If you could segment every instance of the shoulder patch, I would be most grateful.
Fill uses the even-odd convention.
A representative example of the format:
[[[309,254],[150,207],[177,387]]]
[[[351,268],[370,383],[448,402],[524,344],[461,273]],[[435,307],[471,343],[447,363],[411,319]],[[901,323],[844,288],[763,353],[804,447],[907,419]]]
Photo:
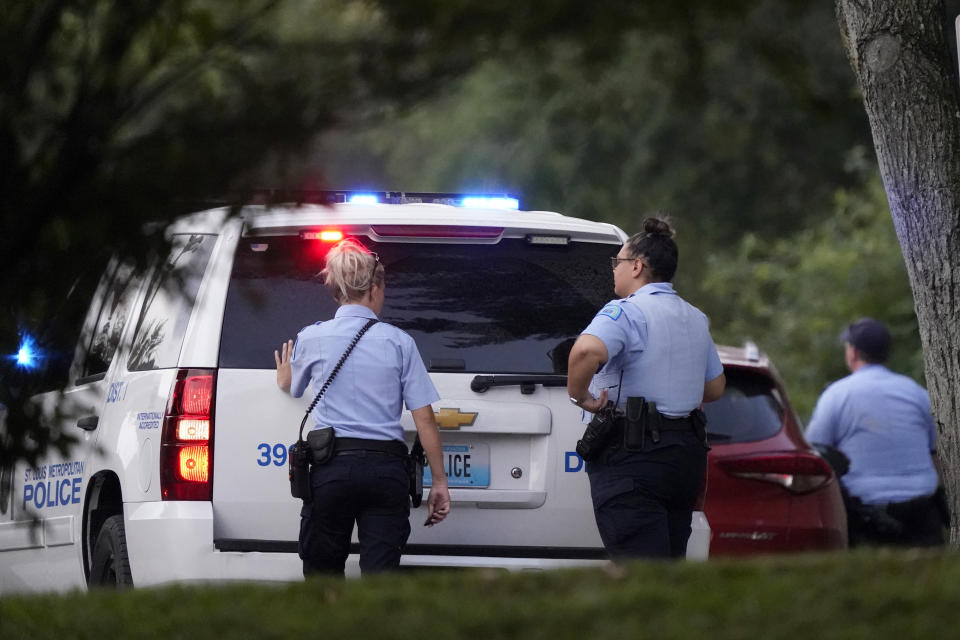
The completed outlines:
[[[609,317],[614,320],[618,319],[622,313],[622,309],[620,305],[612,304],[608,304],[599,311],[598,315],[604,315]]]

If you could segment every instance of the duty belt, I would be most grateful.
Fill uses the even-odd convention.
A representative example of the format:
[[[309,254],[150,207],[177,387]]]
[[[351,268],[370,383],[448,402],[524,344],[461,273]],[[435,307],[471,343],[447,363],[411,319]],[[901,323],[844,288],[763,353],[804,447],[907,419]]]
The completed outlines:
[[[667,416],[661,413],[659,417],[660,422],[659,427],[659,431],[684,431],[692,428],[693,424],[690,415],[679,417],[675,417]]]
[[[646,405],[642,414],[636,422],[631,423],[627,415],[615,417],[615,433],[612,448],[617,448],[621,445],[630,452],[640,450],[644,447],[648,437],[655,445],[660,442],[661,434],[665,432],[681,432],[688,431],[696,433],[696,429],[692,415],[677,417],[670,417],[658,412]]]
[[[408,454],[407,446],[402,442],[395,440],[380,440],[356,438],[341,438],[339,437],[335,439],[334,452],[335,455],[343,453],[357,455],[363,452],[371,452],[396,456],[406,458]]]
[[[693,423],[690,416],[674,417],[667,416],[663,414],[659,414],[659,431],[683,431],[693,428]],[[622,429],[625,425],[626,421],[626,416],[622,415],[617,415],[615,419],[617,426]]]

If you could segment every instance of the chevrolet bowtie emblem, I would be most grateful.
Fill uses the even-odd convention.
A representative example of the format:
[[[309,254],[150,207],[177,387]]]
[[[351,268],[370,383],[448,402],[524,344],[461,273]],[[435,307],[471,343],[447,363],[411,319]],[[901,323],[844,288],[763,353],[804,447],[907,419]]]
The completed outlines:
[[[477,412],[467,413],[469,412],[461,412],[459,408],[442,408],[434,412],[439,428],[444,429],[458,429],[462,426],[469,426],[473,425],[478,414]]]

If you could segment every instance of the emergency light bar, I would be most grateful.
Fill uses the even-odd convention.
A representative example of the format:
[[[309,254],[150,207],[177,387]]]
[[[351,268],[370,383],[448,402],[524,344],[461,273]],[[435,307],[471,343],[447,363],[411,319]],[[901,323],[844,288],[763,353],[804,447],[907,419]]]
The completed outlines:
[[[508,194],[484,194],[378,191],[354,191],[350,190],[338,191],[277,191],[271,190],[261,194],[273,203],[282,202],[313,203],[320,204],[403,204],[420,203],[441,204],[458,207],[501,209],[506,210],[518,210],[520,206],[519,198]]]
[[[354,194],[349,197],[348,202],[355,204],[377,204],[379,200],[376,194]]]
[[[511,197],[471,196],[465,197],[461,200],[461,206],[473,208],[486,208],[515,210],[519,209],[519,203],[518,199]]]

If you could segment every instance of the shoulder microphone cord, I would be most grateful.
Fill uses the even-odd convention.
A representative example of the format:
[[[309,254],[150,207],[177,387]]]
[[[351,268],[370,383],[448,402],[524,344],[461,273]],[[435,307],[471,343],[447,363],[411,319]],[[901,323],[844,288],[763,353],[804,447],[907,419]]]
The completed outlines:
[[[326,381],[307,409],[301,423],[298,438],[299,442],[304,442],[302,434],[306,422],[311,413],[337,374],[347,358],[363,335],[379,320],[371,318],[361,329],[353,339],[349,346],[331,372]]]

